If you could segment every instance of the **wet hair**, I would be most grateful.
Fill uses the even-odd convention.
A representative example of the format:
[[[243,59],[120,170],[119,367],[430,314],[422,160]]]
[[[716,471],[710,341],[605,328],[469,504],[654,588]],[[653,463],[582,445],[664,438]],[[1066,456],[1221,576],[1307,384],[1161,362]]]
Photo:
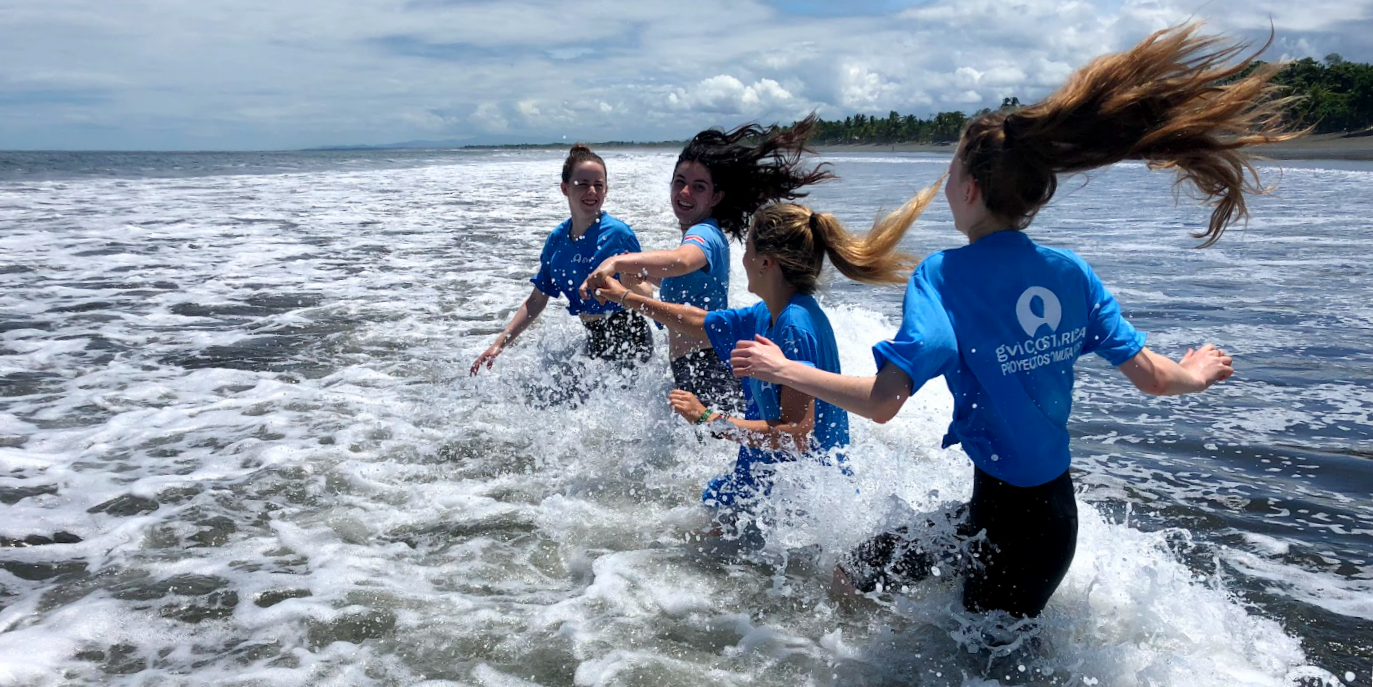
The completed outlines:
[[[807,170],[801,164],[802,155],[810,150],[804,145],[816,124],[816,114],[812,114],[789,128],[782,128],[774,124],[765,128],[751,122],[727,132],[717,128],[702,131],[692,138],[679,155],[675,168],[686,162],[698,162],[708,170],[715,190],[724,193],[721,202],[713,209],[712,217],[718,221],[722,230],[738,240],[744,240],[752,216],[759,208],[770,202],[797,199],[807,195],[797,191],[802,187],[834,178],[823,163]]]
[[[1287,140],[1301,134],[1285,131],[1280,111],[1291,100],[1279,97],[1270,81],[1282,65],[1255,63],[1255,59],[1272,41],[1272,35],[1261,49],[1244,56],[1249,45],[1197,34],[1200,26],[1194,23],[1158,31],[1128,51],[1099,57],[1074,73],[1065,85],[1041,102],[1018,110],[991,112],[971,120],[962,136],[959,161],[980,187],[988,211],[1015,229],[1024,229],[1055,193],[1058,174],[1081,172],[1126,160],[1144,160],[1150,168],[1176,170],[1175,188],[1189,184],[1214,208],[1207,231],[1193,234],[1207,246],[1215,243],[1229,224],[1248,217],[1244,193],[1261,194],[1271,191],[1260,184],[1258,173],[1244,149],[1257,144]]]
[[[569,182],[573,172],[577,165],[587,161],[598,163],[604,171],[608,171],[603,159],[584,144],[576,143],[571,148],[563,164],[561,177],[563,183]]]
[[[790,203],[777,203],[763,207],[754,216],[751,232],[755,252],[776,259],[786,281],[801,293],[812,293],[817,289],[825,256],[844,276],[857,281],[875,284],[897,284],[905,282],[916,263],[916,258],[895,249],[906,232],[935,196],[939,186],[937,182],[922,191],[896,211],[877,219],[866,236],[858,237],[847,231],[839,219],[829,213],[818,213],[802,205]]]

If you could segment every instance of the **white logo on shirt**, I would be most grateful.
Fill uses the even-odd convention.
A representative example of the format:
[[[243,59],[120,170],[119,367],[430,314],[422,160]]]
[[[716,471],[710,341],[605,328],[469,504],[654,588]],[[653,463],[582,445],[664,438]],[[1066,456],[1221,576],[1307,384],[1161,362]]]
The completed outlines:
[[[1042,367],[1063,363],[1071,364],[1081,352],[1086,336],[1086,327],[1079,327],[1061,333],[1057,331],[1061,323],[1063,314],[1061,301],[1053,292],[1044,287],[1034,286],[1025,290],[1018,299],[1015,310],[1018,322],[1029,338],[997,346],[995,353],[1003,375],[1029,371]],[[1040,301],[1042,315],[1036,314],[1032,306],[1036,298]],[[1051,329],[1046,335],[1035,337],[1045,324]]]
[[[1048,324],[1052,332],[1057,330],[1062,316],[1062,307],[1058,297],[1051,291],[1041,286],[1032,286],[1024,291],[1019,298],[1016,307],[1016,315],[1027,336],[1034,337],[1042,325]],[[1042,302],[1042,316],[1036,315],[1030,306],[1036,297]]]

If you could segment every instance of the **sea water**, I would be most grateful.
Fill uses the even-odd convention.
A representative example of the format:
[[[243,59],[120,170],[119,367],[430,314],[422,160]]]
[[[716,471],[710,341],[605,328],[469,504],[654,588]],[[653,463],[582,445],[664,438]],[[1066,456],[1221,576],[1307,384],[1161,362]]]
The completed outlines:
[[[347,152],[249,154],[0,154],[0,685],[122,684],[339,685],[1220,685],[1373,684],[1373,353],[1373,281],[1369,277],[1373,164],[1295,163],[1260,168],[1276,193],[1251,202],[1252,219],[1203,251],[1190,236],[1210,214],[1138,163],[1067,179],[1029,231],[1041,243],[1072,248],[1090,262],[1156,351],[1174,357],[1209,340],[1235,356],[1236,376],[1199,396],[1146,398],[1100,359],[1081,361],[1071,426],[1081,529],[1073,567],[1037,625],[1012,629],[962,610],[952,570],[851,609],[829,596],[830,571],[839,555],[882,528],[955,506],[971,493],[971,465],[958,448],[940,448],[953,403],[940,379],[925,385],[890,424],[852,418],[851,479],[821,465],[787,464],[780,473],[763,552],[743,559],[700,558],[684,540],[709,520],[698,501],[704,482],[731,466],[736,446],[699,433],[669,410],[666,348],[636,374],[581,361],[582,326],[553,301],[535,326],[475,379],[467,371],[527,294],[545,236],[568,212],[557,185],[561,154],[542,151]],[[804,200],[860,230],[944,172],[948,156],[880,154],[826,157],[840,177]],[[673,248],[681,239],[666,198],[675,150],[608,150],[610,213],[632,224],[646,249]],[[833,277],[821,292],[848,374],[873,374],[871,346],[897,329],[902,290],[855,285]],[[570,363],[602,381],[582,403],[544,409],[529,392]],[[904,244],[917,256],[961,244],[946,208],[937,199]],[[734,245],[731,304],[752,303]]]

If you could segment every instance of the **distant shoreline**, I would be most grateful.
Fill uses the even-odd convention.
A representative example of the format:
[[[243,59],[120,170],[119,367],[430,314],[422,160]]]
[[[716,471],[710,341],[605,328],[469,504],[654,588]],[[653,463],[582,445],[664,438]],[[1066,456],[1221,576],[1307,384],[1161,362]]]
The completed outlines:
[[[1373,135],[1347,136],[1340,134],[1320,134],[1285,142],[1255,147],[1254,151],[1258,156],[1279,160],[1373,160]],[[893,144],[865,144],[819,145],[813,147],[820,154],[853,153],[929,153],[951,155],[954,150],[954,144],[897,143]]]
[[[1309,136],[1287,142],[1255,147],[1254,151],[1258,156],[1279,160],[1373,160],[1373,135],[1349,136],[1342,134],[1323,134]],[[823,155],[853,153],[925,153],[951,155],[954,150],[954,144],[909,143],[823,144],[812,146],[815,151]],[[640,143],[618,142],[588,143],[593,149],[635,148],[640,149],[675,149],[685,145],[685,141],[679,142],[668,141]],[[516,150],[520,149],[541,150],[557,150],[566,148],[571,144],[524,144],[477,146],[464,146],[468,150]]]

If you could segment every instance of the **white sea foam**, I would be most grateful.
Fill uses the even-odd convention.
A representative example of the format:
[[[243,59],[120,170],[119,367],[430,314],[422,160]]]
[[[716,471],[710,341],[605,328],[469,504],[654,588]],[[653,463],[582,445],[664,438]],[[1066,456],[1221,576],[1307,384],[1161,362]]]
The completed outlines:
[[[1299,632],[1241,601],[1225,573],[1185,562],[1189,533],[1176,527],[1145,533],[1113,516],[1113,497],[1128,498],[1127,480],[1079,502],[1082,524],[1076,562],[1045,614],[1040,651],[1002,657],[973,637],[981,621],[959,611],[956,575],[929,580],[877,611],[841,612],[827,596],[830,569],[836,558],[902,512],[937,510],[968,498],[972,470],[958,448],[940,448],[953,403],[941,380],[926,385],[888,425],[852,418],[851,479],[819,464],[783,465],[764,563],[696,562],[682,541],[707,520],[697,502],[704,481],[730,467],[735,447],[697,433],[666,408],[670,377],[662,354],[632,378],[592,364],[605,383],[578,406],[539,411],[525,397],[559,362],[578,358],[582,328],[554,304],[490,372],[469,379],[467,368],[523,298],[544,236],[565,214],[554,155],[518,152],[413,168],[188,179],[19,183],[0,189],[0,268],[1,290],[0,375],[0,486],[19,499],[1,507],[0,537],[75,535],[82,541],[0,549],[0,684],[778,684],[935,684],[1284,685],[1301,676],[1334,680],[1303,655]],[[1194,412],[1221,442],[1244,435],[1277,436],[1293,427],[1371,426],[1365,379],[1288,389],[1257,384],[1236,401],[1278,394],[1284,400],[1241,415],[1201,403],[1133,409],[1110,429],[1117,448],[1182,436],[1175,419]],[[664,197],[673,156],[663,153],[610,153],[610,212],[632,223],[646,248],[670,248],[680,239]],[[1270,537],[1222,558],[1286,598],[1367,619],[1364,585],[1299,568]],[[849,373],[872,374],[870,346],[894,332],[901,290],[858,291],[836,280],[824,299]],[[817,192],[811,201],[858,226],[940,172],[938,160],[858,157],[836,165],[911,166],[900,192],[840,200],[849,188],[877,189],[880,179],[860,175]],[[1125,402],[1088,374],[1077,404],[1089,424]],[[957,241],[934,230],[948,220],[936,208],[911,240],[920,253]],[[1067,216],[1118,187],[1110,176],[1074,193],[1057,212]],[[1103,230],[1128,250],[1156,248],[1156,237],[1117,223]],[[1198,499],[1223,503],[1247,478],[1210,478]],[[1287,178],[1368,184],[1368,173],[1300,170]],[[1166,303],[1173,290],[1161,282],[1122,290],[1147,305]],[[750,303],[735,244],[731,302]],[[1163,474],[1147,452],[1118,454],[1155,479]],[[1155,480],[1161,498],[1193,498],[1190,486]],[[1257,339],[1262,330],[1234,322],[1216,327],[1230,337]],[[1112,458],[1083,458],[1088,470]]]

